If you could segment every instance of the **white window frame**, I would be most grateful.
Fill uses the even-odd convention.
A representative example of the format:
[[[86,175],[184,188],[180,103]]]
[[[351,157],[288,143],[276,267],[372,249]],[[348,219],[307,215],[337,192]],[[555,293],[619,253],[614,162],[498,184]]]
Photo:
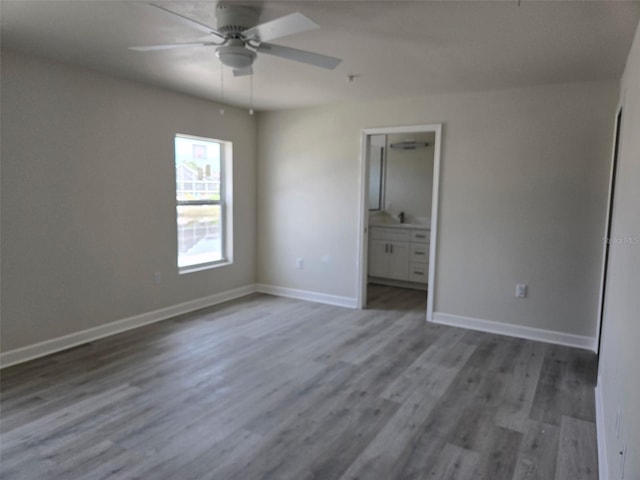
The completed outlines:
[[[233,264],[233,147],[232,142],[213,138],[177,133],[174,136],[174,146],[176,139],[180,138],[220,144],[220,199],[206,201],[202,200],[190,201],[180,201],[175,198],[176,212],[176,265],[178,265],[179,248],[178,241],[179,232],[177,208],[182,205],[220,205],[221,209],[221,259],[213,262],[205,262],[181,267],[177,266],[179,274],[184,274]],[[177,188],[177,174],[175,166],[176,154],[174,150],[174,172],[175,180],[173,188]]]

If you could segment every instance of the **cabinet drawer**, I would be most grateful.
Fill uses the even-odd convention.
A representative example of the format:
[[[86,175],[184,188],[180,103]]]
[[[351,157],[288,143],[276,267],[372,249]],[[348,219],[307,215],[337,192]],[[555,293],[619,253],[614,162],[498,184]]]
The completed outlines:
[[[404,241],[409,242],[411,235],[411,231],[402,229],[391,228],[377,227],[370,227],[370,238],[373,240]]]
[[[409,270],[409,280],[414,282],[423,283],[428,283],[428,263],[423,263],[411,262]]]
[[[429,243],[430,239],[430,230],[411,230],[411,241],[414,242],[424,242]]]
[[[425,243],[411,243],[410,250],[410,262],[422,262],[424,263],[429,261],[429,244]]]

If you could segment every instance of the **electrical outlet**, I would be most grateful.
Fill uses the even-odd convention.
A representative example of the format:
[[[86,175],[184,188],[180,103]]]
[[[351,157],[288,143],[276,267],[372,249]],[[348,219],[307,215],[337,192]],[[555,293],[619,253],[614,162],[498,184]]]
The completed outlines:
[[[296,257],[296,268],[302,270],[303,268],[303,259],[302,257],[298,257],[297,259]]]
[[[528,288],[526,284],[517,284],[516,287],[516,291],[515,296],[519,298],[526,298],[527,296],[527,292]]]
[[[157,271],[153,273],[153,283],[157,285],[162,283],[162,276],[161,272]]]

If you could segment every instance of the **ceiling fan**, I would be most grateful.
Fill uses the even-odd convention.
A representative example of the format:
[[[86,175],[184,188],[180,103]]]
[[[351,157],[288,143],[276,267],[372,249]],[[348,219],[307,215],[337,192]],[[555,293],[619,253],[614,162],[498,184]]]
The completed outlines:
[[[216,55],[223,64],[233,69],[234,76],[252,75],[253,71],[252,66],[259,52],[326,69],[334,69],[342,60],[337,58],[266,42],[278,38],[319,28],[317,24],[299,12],[293,13],[262,24],[258,24],[260,12],[257,8],[220,2],[216,7],[217,29],[170,10],[160,5],[151,3],[147,5],[191,27],[206,33],[208,37],[196,41],[162,45],[129,47],[128,49],[142,52],[199,46],[216,46]]]

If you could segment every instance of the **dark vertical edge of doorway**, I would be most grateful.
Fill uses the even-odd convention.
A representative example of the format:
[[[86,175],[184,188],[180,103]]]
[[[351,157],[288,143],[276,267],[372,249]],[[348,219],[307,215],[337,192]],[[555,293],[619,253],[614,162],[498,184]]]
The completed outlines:
[[[608,220],[606,228],[604,255],[604,263],[602,283],[602,290],[600,300],[600,312],[597,351],[598,364],[601,357],[601,347],[605,309],[609,257],[610,249],[610,241],[612,226],[614,206],[617,168],[619,153],[619,145],[622,123],[622,108],[620,108],[616,117],[615,133],[612,166],[609,194],[608,211]]]

